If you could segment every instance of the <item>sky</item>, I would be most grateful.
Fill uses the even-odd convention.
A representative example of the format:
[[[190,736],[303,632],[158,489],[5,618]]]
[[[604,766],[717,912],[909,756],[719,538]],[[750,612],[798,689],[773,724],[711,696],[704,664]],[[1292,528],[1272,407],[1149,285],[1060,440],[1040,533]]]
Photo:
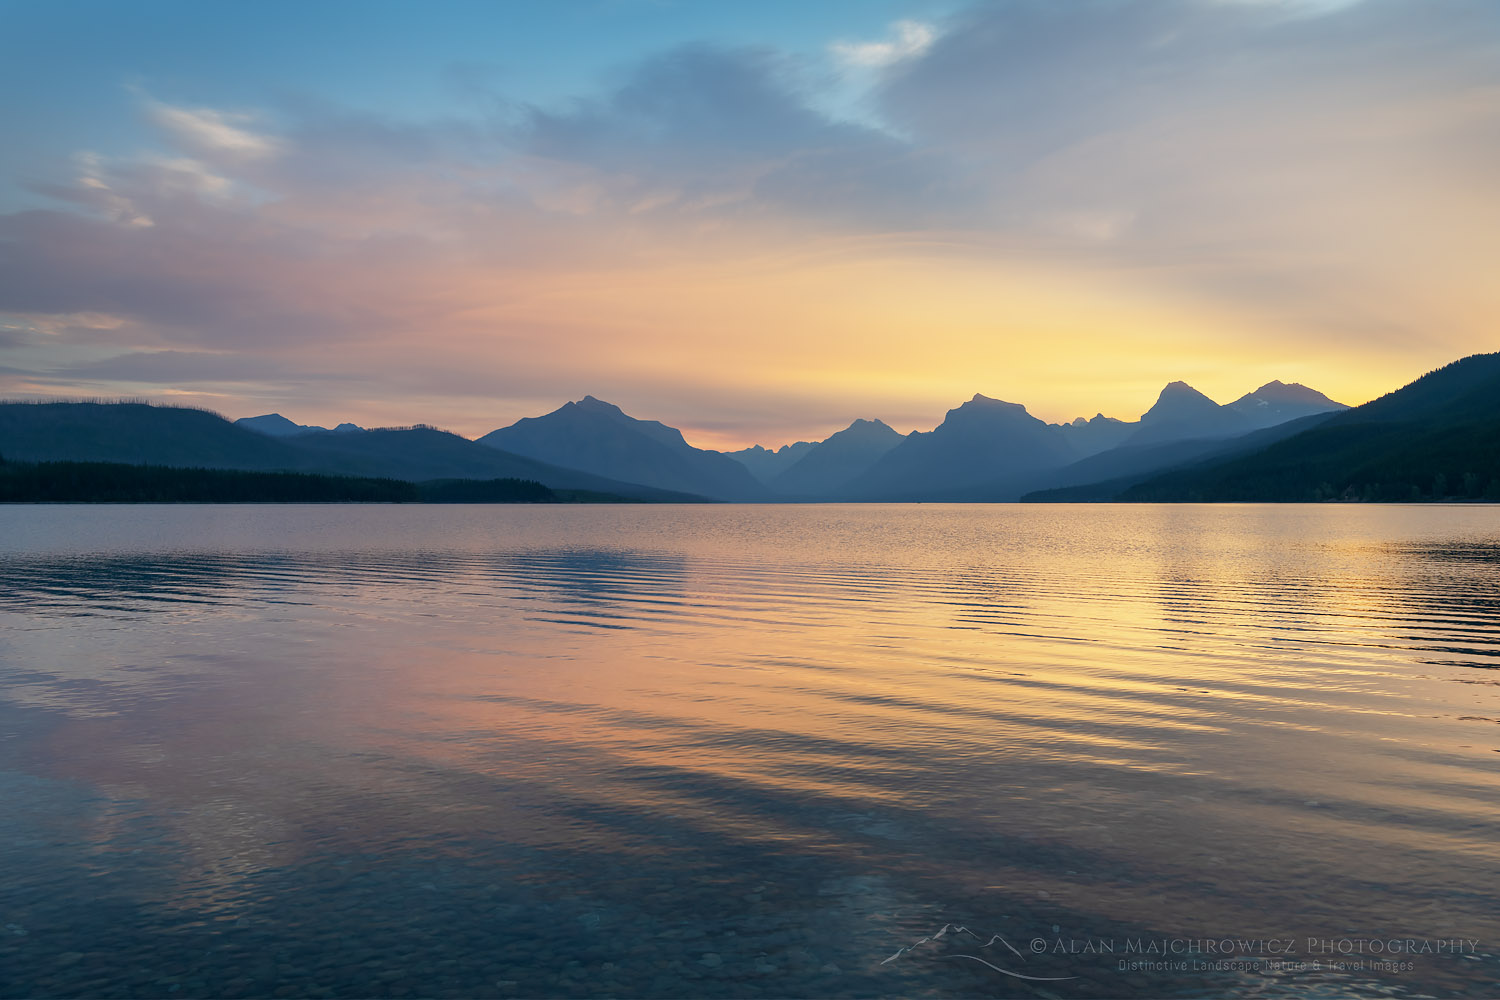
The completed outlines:
[[[720,449],[822,438],[860,416],[924,431],[975,392],[1020,403],[1048,422],[1101,413],[1133,420],[1175,379],[1225,403],[1272,379],[1303,383],[1356,405],[1459,357],[1500,348],[1500,4],[1491,0],[920,0],[200,3],[0,2],[0,295],[0,398],[136,397],[208,407],[233,418],[275,411],[302,423],[433,424],[473,437],[589,394],[682,429],[692,444]]]

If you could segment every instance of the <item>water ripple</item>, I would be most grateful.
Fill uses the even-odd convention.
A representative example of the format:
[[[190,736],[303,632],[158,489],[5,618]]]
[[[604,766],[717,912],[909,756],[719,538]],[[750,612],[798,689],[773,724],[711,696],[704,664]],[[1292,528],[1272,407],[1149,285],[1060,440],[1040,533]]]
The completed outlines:
[[[891,953],[948,922],[1003,928],[1011,940],[1233,937],[1481,939],[1480,950],[1420,959],[1417,969],[1276,967],[1124,971],[1103,959],[1049,951],[1027,961],[1036,974],[1070,976],[1065,996],[1471,994],[1496,980],[1500,805],[1500,526],[1489,509],[924,507],[222,508],[6,508],[0,546],[0,769],[28,804],[5,830],[16,926],[75,927],[69,934],[15,936],[30,972],[21,993],[87,995],[92,966],[155,971],[116,992],[151,996],[196,976],[208,993],[257,995],[254,955],[286,954],[293,986],[346,995],[382,994],[417,962],[425,971],[409,990],[467,995],[978,995],[1010,988],[928,952]],[[88,897],[116,921],[111,931],[78,906]],[[326,969],[298,941],[320,941]]]

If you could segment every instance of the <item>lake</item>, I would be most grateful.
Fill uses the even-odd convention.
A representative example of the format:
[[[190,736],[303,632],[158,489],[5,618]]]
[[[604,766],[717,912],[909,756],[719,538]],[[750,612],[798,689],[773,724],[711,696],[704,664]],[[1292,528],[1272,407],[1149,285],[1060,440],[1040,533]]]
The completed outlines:
[[[0,511],[0,975],[5,996],[550,996],[773,997],[1492,996],[1500,991],[1500,508],[1485,506],[5,506]]]

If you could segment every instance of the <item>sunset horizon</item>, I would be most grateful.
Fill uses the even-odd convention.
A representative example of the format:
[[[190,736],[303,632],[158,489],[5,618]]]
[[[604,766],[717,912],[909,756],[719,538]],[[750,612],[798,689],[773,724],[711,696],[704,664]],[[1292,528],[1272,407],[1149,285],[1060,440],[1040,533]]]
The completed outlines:
[[[920,430],[975,392],[1021,402],[1045,421],[1140,414],[1163,383],[1180,379],[1223,402],[1273,379],[1310,385],[1343,402],[1365,402],[1457,357],[1493,348],[1500,297],[1484,263],[1500,251],[1490,106],[1500,75],[1485,55],[1496,28],[1484,4],[1417,5],[1394,0],[1175,0],[1068,5],[918,1],[757,8],[604,3],[557,8],[450,4],[428,20],[389,6],[323,6],[294,33],[210,7],[156,6],[170,33],[111,5],[14,5],[9,88],[33,98],[8,110],[10,132],[29,136],[0,153],[0,397],[124,396],[180,400],[235,415],[290,411],[305,422],[436,423],[471,437],[590,393],[681,428],[705,448],[818,439],[859,414]],[[78,59],[42,57],[62,45]]]
[[[996,997],[1018,1000],[1463,1000],[1500,986],[1500,0],[0,0],[0,450],[0,1000],[889,1000]]]

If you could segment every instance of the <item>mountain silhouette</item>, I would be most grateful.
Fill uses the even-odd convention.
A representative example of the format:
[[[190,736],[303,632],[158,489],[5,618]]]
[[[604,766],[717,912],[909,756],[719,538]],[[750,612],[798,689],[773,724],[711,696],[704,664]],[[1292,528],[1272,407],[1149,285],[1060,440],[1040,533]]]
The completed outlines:
[[[1160,500],[1243,501],[1500,499],[1500,353],[1464,357],[1374,401],[1330,415],[1313,427],[1246,456],[1173,470],[1139,483],[1117,495],[1125,500]]]
[[[598,479],[558,468],[543,470],[537,461],[488,449],[457,435],[429,427],[381,428],[355,434],[326,431],[298,435],[290,442],[309,466],[322,470],[380,470],[383,475],[404,480],[530,478],[540,482],[550,478],[564,488],[599,488],[582,485],[584,479]]]
[[[1104,416],[1101,412],[1089,420],[1080,416],[1070,423],[1058,425],[1063,435],[1078,456],[1084,457],[1118,447],[1138,428],[1138,424]]]
[[[1250,419],[1242,413],[1223,407],[1207,396],[1182,381],[1174,381],[1164,387],[1152,407],[1141,416],[1137,429],[1123,443],[1131,445],[1144,445],[1178,440],[1220,438],[1242,434],[1254,429]]]
[[[237,426],[210,411],[132,403],[0,403],[0,452],[7,460],[29,462],[104,462],[172,467],[304,472],[420,481],[436,479],[519,479],[537,481],[553,489],[578,490],[649,500],[698,500],[684,493],[624,482],[507,453],[431,428],[378,429],[355,434],[325,431],[275,437]]]
[[[810,449],[798,460],[770,483],[771,488],[780,495],[792,498],[824,498],[842,495],[856,479],[867,472],[883,457],[902,442],[906,437],[879,420],[857,419],[847,428],[834,434]]]
[[[1271,382],[1227,406],[1222,406],[1182,381],[1166,384],[1154,405],[1137,422],[1124,422],[1099,414],[1090,420],[1076,419],[1071,424],[1050,425],[1067,442],[1077,460],[1061,465],[1015,462],[1002,474],[986,480],[944,490],[943,498],[956,501],[1013,500],[1032,493],[1081,486],[1091,500],[1101,488],[1116,493],[1158,472],[1188,463],[1254,451],[1307,428],[1345,407],[1308,387]]]
[[[1427,426],[1425,441],[1468,492],[1488,490],[1486,471],[1462,465],[1455,451],[1482,443],[1464,444],[1465,422],[1483,421],[1493,391],[1485,356],[1466,359],[1375,402],[1350,410],[1304,385],[1271,382],[1223,407],[1180,381],[1168,384],[1138,423],[1103,416],[1048,426],[1019,405],[978,395],[954,409],[934,431],[903,437],[879,420],[859,420],[822,442],[743,450],[733,456],[689,446],[680,431],[656,421],[639,420],[592,396],[490,433],[477,442],[426,426],[365,430],[346,423],[331,431],[295,423],[276,413],[229,422],[207,411],[144,404],[0,403],[0,455],[21,462],[67,461],[255,471],[283,471],[393,479],[411,482],[518,479],[536,481],[551,489],[650,500],[761,499],[996,501],[1041,491],[1049,498],[1115,496],[1161,474],[1189,475],[1312,430],[1345,433],[1348,447],[1368,448],[1382,434],[1413,448],[1415,424]],[[1364,494],[1387,480],[1402,483],[1403,496],[1443,495],[1452,486],[1389,469],[1381,479],[1368,471],[1316,484],[1319,494]],[[781,465],[767,485],[746,464],[765,474]],[[1412,468],[1429,468],[1421,456],[1405,459]]]
[[[588,395],[541,417],[527,418],[478,438],[478,444],[557,465],[648,486],[730,500],[761,499],[768,493],[742,464],[721,453],[694,448],[687,444],[680,431],[655,421],[640,420],[627,415],[618,407]]]
[[[1090,456],[1070,465],[1038,477],[1021,499],[1025,501],[1060,502],[1095,502],[1111,500],[1127,489],[1164,471],[1198,465],[1258,451],[1277,441],[1293,436],[1327,421],[1333,414],[1323,412],[1229,438],[1176,440],[1144,445],[1127,445]]]
[[[1349,409],[1346,405],[1336,402],[1319,392],[1298,383],[1286,384],[1279,381],[1270,382],[1230,403],[1224,407],[1246,418],[1253,429],[1269,427],[1312,415]]]
[[[1343,410],[1347,407],[1306,386],[1272,381],[1224,406],[1183,382],[1175,380],[1164,387],[1152,407],[1137,421],[1122,421],[1099,414],[1090,419],[1079,418],[1058,426],[1081,459],[1122,447],[1145,448],[1173,442],[1223,440],[1309,416]],[[1186,450],[1201,453],[1215,449],[1200,447]]]
[[[36,403],[0,403],[0,451],[6,459],[34,462],[50,461],[107,462],[168,466],[260,470],[301,470],[300,455],[287,441],[233,425],[220,416],[203,410],[138,403]]]
[[[1031,416],[1022,405],[978,395],[947,413],[943,422],[930,433],[911,433],[848,486],[848,497],[871,500],[931,500],[999,498],[1009,493],[1011,483],[1027,481],[1040,470],[1061,467],[1077,457],[1059,428]]]
[[[233,421],[234,425],[274,437],[285,437],[317,432],[326,432],[328,428],[312,425],[299,425],[278,413],[272,413],[258,416],[241,418]],[[348,432],[363,431],[362,427],[346,422],[334,427],[335,432]]]
[[[765,448],[759,445],[725,454],[745,466],[758,481],[767,485],[797,462],[820,442],[799,441],[774,450]]]
[[[240,418],[232,422],[235,426],[274,437],[286,437],[314,431],[327,431],[324,427],[298,424],[278,413],[271,413],[257,416]]]

